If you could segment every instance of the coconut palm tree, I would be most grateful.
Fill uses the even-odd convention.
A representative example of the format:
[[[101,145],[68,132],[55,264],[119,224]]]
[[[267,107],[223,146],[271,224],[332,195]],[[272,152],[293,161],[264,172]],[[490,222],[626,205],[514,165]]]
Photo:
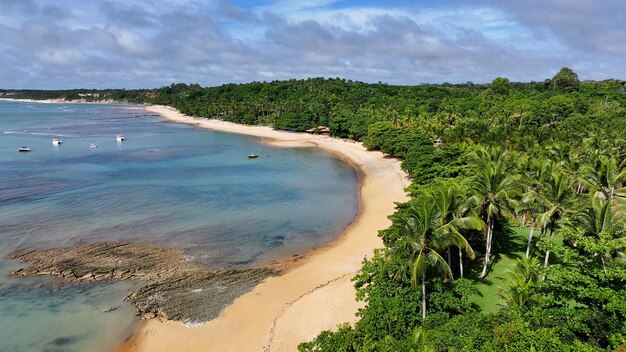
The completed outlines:
[[[477,213],[482,218],[486,225],[485,236],[485,255],[483,268],[479,278],[486,277],[492,251],[493,236],[493,232],[495,224],[511,214],[511,210],[515,207],[515,201],[513,197],[515,194],[515,180],[508,173],[509,169],[503,156],[503,151],[500,156],[496,155],[490,162],[481,169],[473,179],[470,185],[470,191],[473,195],[469,198],[468,203],[475,208]]]
[[[546,176],[550,174],[555,165],[549,160],[542,160],[538,161],[533,159],[526,163],[520,173],[519,185],[523,193],[516,212],[522,216],[524,221],[530,223],[530,228],[525,257],[529,258],[532,241],[535,228],[538,223],[538,216],[542,211],[541,205],[537,200],[539,188]]]
[[[542,235],[549,231],[549,241],[552,241],[556,233],[565,220],[564,216],[572,204],[574,194],[571,180],[561,171],[557,169],[548,176],[545,181],[541,183],[536,199],[544,210],[539,216],[539,223],[542,227]],[[544,265],[547,267],[549,261],[550,251],[546,250]]]
[[[466,200],[461,190],[457,184],[453,182],[449,182],[436,186],[432,193],[432,197],[439,214],[439,226],[449,226],[448,231],[452,231],[460,233],[464,230],[469,229],[476,229],[481,230],[485,228],[484,222],[479,218],[469,214],[469,210],[466,206]],[[463,248],[458,247],[459,263],[459,276],[464,277],[463,254]],[[447,247],[448,261],[448,265],[451,266],[451,248]]]
[[[576,194],[581,194],[585,189],[585,185],[582,179],[581,175],[584,164],[583,159],[579,153],[572,151],[568,153],[568,154],[566,159],[560,160],[558,164],[562,169],[565,174],[574,181],[575,185]]]
[[[625,166],[626,160],[626,140],[619,138],[612,138],[608,140],[610,155],[617,160],[617,165],[621,168]]]
[[[623,250],[624,244],[612,243],[615,241],[623,243],[625,239],[626,214],[618,208],[612,207],[610,201],[594,197],[589,205],[574,215],[568,225],[568,226],[594,242],[593,245],[587,246],[596,248],[595,255],[599,256],[604,272],[607,273],[606,263],[606,259],[615,257],[620,254],[620,249]]]
[[[556,142],[551,144],[546,147],[546,152],[551,159],[557,161],[562,161],[569,160],[570,158],[571,149],[569,144],[562,142]]]
[[[423,326],[418,326],[414,328],[414,329],[409,338],[403,341],[396,339],[389,335],[385,336],[385,340],[395,351],[402,352],[417,352],[418,350],[421,352],[433,352],[437,350],[431,341],[430,341],[428,332],[424,328]]]
[[[617,198],[622,199],[626,198],[626,187],[624,187],[626,180],[626,169],[619,170],[616,159],[602,156],[595,161],[594,165],[587,165],[582,168],[582,181],[585,187],[596,197],[609,200],[611,202]]]
[[[592,131],[587,137],[582,140],[583,146],[588,155],[597,155],[604,154],[604,152],[610,148],[609,139],[604,132],[600,131]]]
[[[422,302],[422,318],[426,318],[426,274],[428,268],[432,268],[452,278],[453,276],[450,268],[445,259],[441,256],[440,252],[449,246],[455,246],[461,248],[473,259],[474,252],[465,238],[460,234],[459,229],[480,228],[481,223],[476,223],[470,219],[456,218],[444,224],[441,219],[442,213],[436,206],[432,196],[423,196],[411,205],[398,219],[400,236],[397,246],[391,251],[391,256],[403,262],[398,273],[400,277],[409,271],[412,288],[417,289],[421,280]]]
[[[584,159],[588,162],[593,163],[603,157],[611,157],[611,144],[609,140],[604,133],[599,131],[591,132],[588,137],[583,139],[583,150],[582,148]]]
[[[511,277],[505,281],[505,288],[501,288],[498,294],[504,299],[504,306],[522,308],[529,306],[533,301],[533,297],[532,286],[538,282],[539,278],[540,262],[534,257],[532,258],[528,258],[518,259],[514,270],[509,270],[508,273]]]

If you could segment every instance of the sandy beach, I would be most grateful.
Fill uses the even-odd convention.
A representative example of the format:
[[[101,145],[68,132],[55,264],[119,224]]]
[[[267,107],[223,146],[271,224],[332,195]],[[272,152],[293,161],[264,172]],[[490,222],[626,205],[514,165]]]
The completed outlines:
[[[359,143],[324,136],[277,131],[267,127],[247,126],[216,120],[194,118],[183,115],[173,108],[162,106],[149,106],[147,110],[161,115],[169,121],[190,124],[213,130],[261,137],[268,144],[285,147],[320,147],[343,158],[359,170],[361,180],[360,203],[360,213],[352,224],[333,242],[308,253],[295,265],[280,276],[268,278],[251,291],[238,299],[224,310],[219,318],[196,327],[189,327],[179,322],[152,320],[142,321],[131,338],[120,347],[121,351],[296,351],[298,343],[310,340],[323,330],[336,328],[337,324],[356,321],[355,313],[362,304],[355,301],[355,291],[350,280],[358,270],[364,257],[371,257],[373,250],[383,245],[377,235],[378,231],[387,227],[391,222],[386,218],[395,211],[395,202],[408,200],[404,190],[409,181],[405,173],[401,170],[399,160],[386,157],[381,153],[368,151]]]

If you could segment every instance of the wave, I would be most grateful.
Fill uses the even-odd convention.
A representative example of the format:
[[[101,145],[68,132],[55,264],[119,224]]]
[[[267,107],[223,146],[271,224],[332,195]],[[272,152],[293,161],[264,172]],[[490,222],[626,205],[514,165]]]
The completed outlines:
[[[45,132],[38,132],[18,131],[2,131],[3,134],[7,134],[26,135],[45,136],[64,137],[80,137],[77,135],[64,134]]]
[[[27,134],[41,136],[49,136],[68,137],[80,137],[77,135],[65,134],[53,133],[35,132],[28,132],[24,134]]]
[[[205,322],[185,322],[184,325],[188,328],[198,328],[207,323]]]

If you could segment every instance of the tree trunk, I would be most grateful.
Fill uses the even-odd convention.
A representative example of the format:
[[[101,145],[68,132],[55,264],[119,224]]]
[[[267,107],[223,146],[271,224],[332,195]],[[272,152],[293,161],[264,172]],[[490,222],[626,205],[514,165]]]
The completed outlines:
[[[422,318],[425,319],[426,317],[426,295],[425,276],[425,270],[422,274]]]
[[[464,276],[463,259],[462,249],[460,247],[459,249],[459,263],[460,277],[462,278]]]
[[[481,273],[479,277],[479,279],[481,279],[485,278],[487,274],[487,270],[491,253],[492,238],[493,226],[493,220],[489,218],[487,232],[486,248],[484,261],[484,265]]]
[[[550,250],[549,250],[547,251],[546,251],[544,263],[544,267],[547,268],[549,262]],[[548,239],[551,243],[553,235],[553,229],[550,230],[550,234],[548,238]],[[545,280],[546,278],[546,276],[543,276],[542,280]]]
[[[548,265],[550,253],[549,249],[548,251],[546,251],[544,263],[544,267],[547,267]]]
[[[534,228],[534,224],[535,223],[531,224],[530,229],[527,246],[526,253],[526,259],[530,258],[529,257],[530,249],[533,237]]]

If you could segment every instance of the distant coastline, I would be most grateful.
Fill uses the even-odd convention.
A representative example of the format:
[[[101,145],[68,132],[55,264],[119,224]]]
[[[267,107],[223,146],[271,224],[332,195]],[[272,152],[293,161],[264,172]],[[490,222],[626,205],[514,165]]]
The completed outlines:
[[[283,275],[269,278],[226,308],[219,318],[196,328],[190,328],[181,323],[170,321],[147,320],[141,323],[133,337],[121,347],[120,351],[218,350],[223,351],[279,351],[294,350],[299,343],[311,339],[323,330],[334,329],[339,323],[356,321],[355,312],[363,304],[355,301],[355,291],[350,280],[359,269],[364,257],[370,257],[374,249],[383,246],[377,235],[378,231],[387,227],[391,222],[386,218],[395,211],[395,203],[409,199],[403,189],[408,185],[408,177],[401,169],[399,160],[386,157],[381,153],[369,151],[360,143],[324,136],[279,131],[263,126],[247,126],[218,120],[198,118],[183,115],[175,109],[165,106],[147,106],[146,110],[160,114],[170,122],[185,123],[217,131],[260,137],[264,142],[277,147],[319,147],[342,158],[358,169],[360,176],[360,212],[354,222],[333,242],[309,252]]]
[[[8,98],[0,97],[0,101],[23,102],[29,102],[47,104],[61,104],[65,103],[70,104],[113,104],[111,103],[120,104],[130,104],[137,105],[141,106],[141,104],[137,104],[124,102],[120,102],[112,100],[101,100],[95,101],[83,99],[75,100],[66,100],[61,98],[59,99],[45,99],[41,100],[29,99],[22,99]]]

